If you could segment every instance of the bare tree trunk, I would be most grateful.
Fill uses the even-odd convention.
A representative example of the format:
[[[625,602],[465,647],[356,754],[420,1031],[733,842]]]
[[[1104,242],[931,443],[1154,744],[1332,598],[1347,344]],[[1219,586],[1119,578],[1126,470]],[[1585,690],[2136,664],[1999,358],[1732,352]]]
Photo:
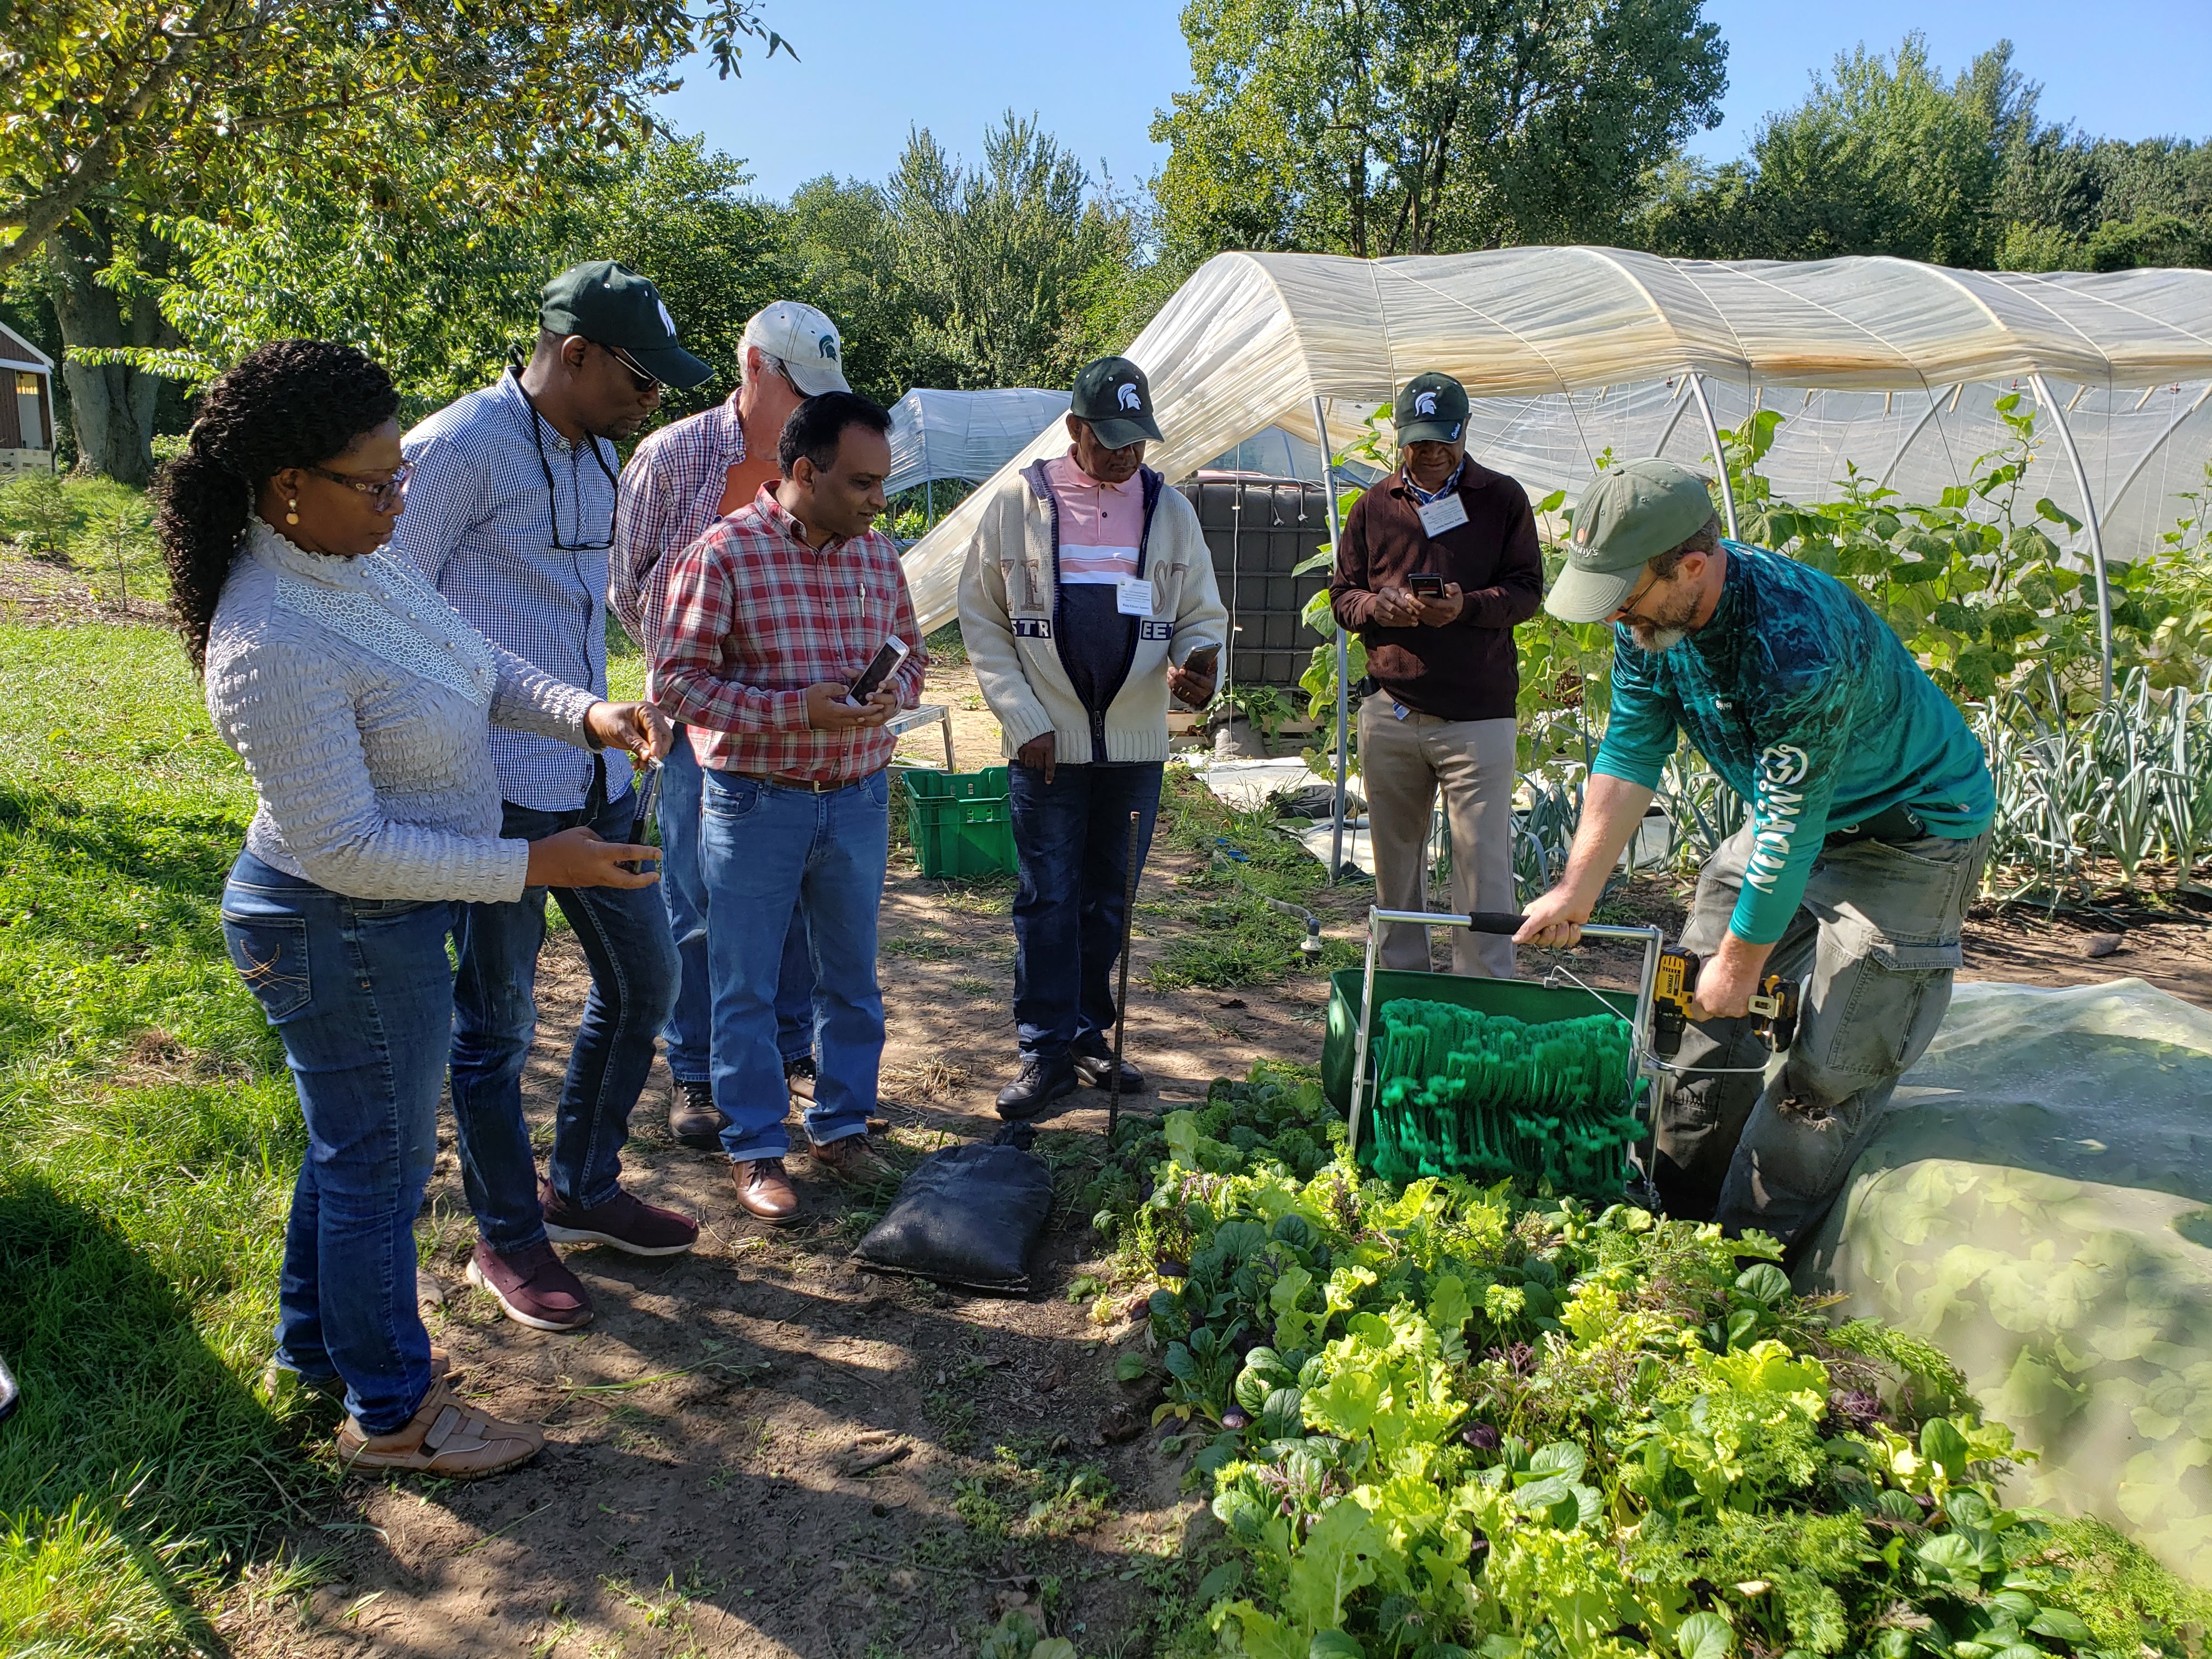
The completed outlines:
[[[107,212],[97,209],[82,222],[61,227],[49,240],[48,252],[54,304],[65,353],[71,348],[106,348],[164,344],[173,334],[150,297],[123,295],[95,281],[114,256]],[[70,425],[80,451],[79,469],[142,487],[150,478],[153,464],[150,447],[159,385],[157,378],[124,365],[82,363],[65,356],[62,374],[70,401]]]

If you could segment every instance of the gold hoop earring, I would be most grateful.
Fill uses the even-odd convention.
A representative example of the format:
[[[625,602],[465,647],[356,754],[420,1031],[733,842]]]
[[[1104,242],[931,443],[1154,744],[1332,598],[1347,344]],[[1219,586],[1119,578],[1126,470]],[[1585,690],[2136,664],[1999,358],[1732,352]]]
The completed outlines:
[[[288,525],[296,526],[300,521],[296,510],[297,504],[296,497],[288,498],[286,520]]]

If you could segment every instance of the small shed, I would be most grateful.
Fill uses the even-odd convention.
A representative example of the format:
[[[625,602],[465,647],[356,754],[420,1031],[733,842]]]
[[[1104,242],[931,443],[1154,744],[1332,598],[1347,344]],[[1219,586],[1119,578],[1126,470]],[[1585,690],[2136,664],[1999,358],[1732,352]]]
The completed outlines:
[[[51,358],[13,331],[0,325],[0,374],[7,382],[0,386],[0,478],[34,470],[52,471],[55,463],[52,385],[55,365]]]

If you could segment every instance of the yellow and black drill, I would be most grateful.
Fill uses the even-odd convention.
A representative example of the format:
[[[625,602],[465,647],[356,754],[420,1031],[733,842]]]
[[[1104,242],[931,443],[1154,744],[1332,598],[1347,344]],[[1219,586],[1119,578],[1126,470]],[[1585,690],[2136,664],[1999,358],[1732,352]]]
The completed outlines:
[[[1671,1059],[1679,1050],[1701,969],[1700,957],[1678,946],[1661,951],[1654,989],[1652,1045],[1656,1055]],[[1771,973],[1763,979],[1759,994],[1748,1000],[1751,1013],[1759,1022],[1755,1029],[1777,1053],[1787,1052],[1794,1041],[1801,1007],[1802,983]]]

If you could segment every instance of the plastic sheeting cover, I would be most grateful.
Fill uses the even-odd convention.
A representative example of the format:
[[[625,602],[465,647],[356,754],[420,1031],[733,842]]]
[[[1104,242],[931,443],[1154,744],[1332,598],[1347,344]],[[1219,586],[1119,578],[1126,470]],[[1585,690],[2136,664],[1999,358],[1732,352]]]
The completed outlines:
[[[1804,263],[1676,261],[1617,249],[1517,248],[1369,261],[1326,255],[1226,253],[1197,270],[1127,350],[1148,372],[1165,438],[1147,460],[1176,479],[1270,425],[1310,434],[1314,398],[1325,400],[1331,436],[1340,446],[1406,378],[1430,368],[1455,374],[1478,399],[1536,400],[1563,463],[1549,483],[1578,490],[1606,444],[1577,423],[1583,399],[1698,372],[1746,408],[1772,387],[1882,394],[1881,423],[1853,460],[1878,473],[1898,443],[1921,441],[1934,393],[1968,386],[1981,412],[1998,388],[2042,374],[2062,404],[2089,393],[2126,412],[2138,392],[2212,380],[2212,271],[2148,270],[2094,275],[1968,272],[1876,257]],[[980,491],[908,552],[908,577],[926,627],[951,616],[959,568],[981,506]],[[2148,419],[2135,450],[2081,441],[2093,493],[2123,491],[2154,456],[2179,453],[2185,477],[2203,458],[2212,417],[2172,429]],[[1655,451],[1680,404],[1680,386],[1648,425],[1623,430],[1632,449]],[[2053,500],[2078,512],[2080,498],[2054,458],[2046,464]],[[1677,441],[1710,452],[1694,414]],[[1057,443],[1048,437],[1030,444],[1010,465]]]
[[[1066,413],[1072,398],[1069,392],[1022,387],[972,391],[918,388],[908,392],[892,406],[892,468],[884,487],[888,495],[934,479],[984,480]]]
[[[2212,1582],[2212,1015],[2132,978],[2103,986],[2052,990],[1992,983],[1960,984],[1940,1034],[1906,1078],[1800,1273],[1801,1286],[1844,1291],[1848,1314],[1873,1316],[1936,1343],[1961,1367],[1983,1404],[2041,1455],[2013,1476],[2016,1498],[2063,1514],[2094,1513],[2131,1534],[2180,1574]]]

